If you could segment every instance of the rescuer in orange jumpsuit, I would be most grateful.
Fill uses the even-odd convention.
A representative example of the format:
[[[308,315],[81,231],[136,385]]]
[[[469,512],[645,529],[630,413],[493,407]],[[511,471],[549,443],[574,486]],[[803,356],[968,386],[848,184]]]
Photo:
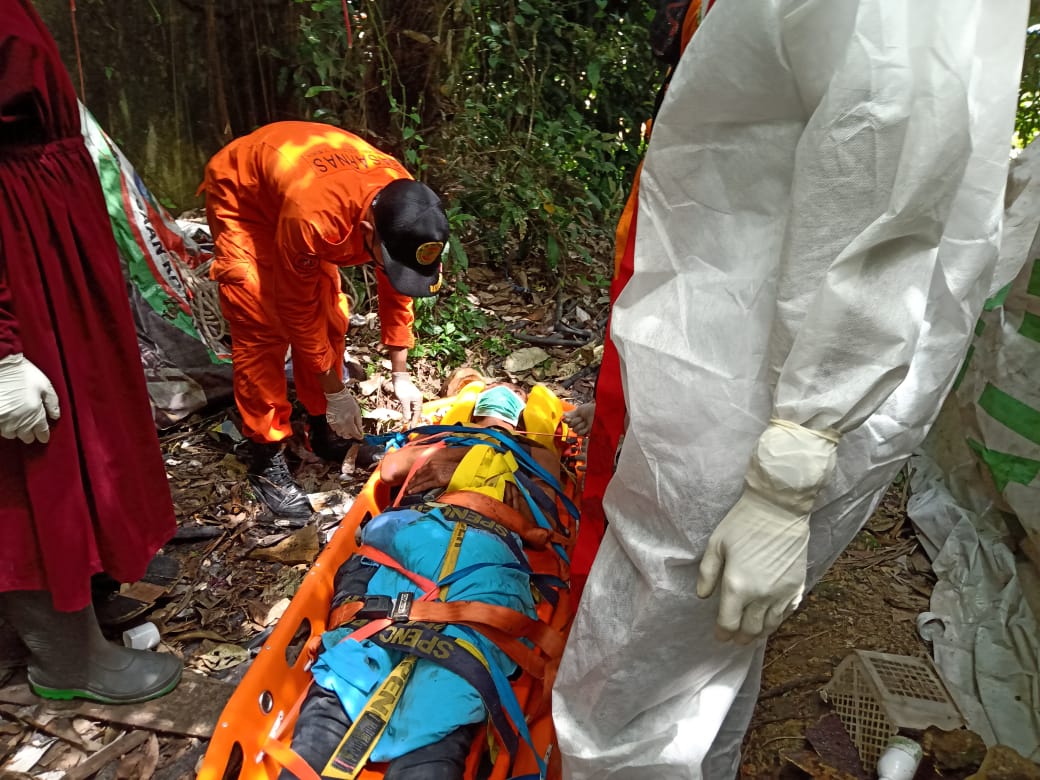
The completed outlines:
[[[307,411],[311,449],[328,460],[341,459],[349,442],[363,438],[360,408],[343,379],[344,342],[349,316],[346,297],[341,293],[339,267],[375,263],[382,338],[391,362],[394,391],[408,422],[417,418],[423,398],[408,374],[407,352],[414,344],[412,298],[436,295],[441,283],[441,258],[450,229],[439,197],[427,186],[414,180],[398,161],[350,133],[322,123],[278,121],[232,142],[208,161],[204,184],[207,216],[216,246],[211,277],[219,283],[222,310],[231,330],[235,401],[242,417],[242,433],[249,441],[249,474],[252,487],[275,513],[297,517],[311,513],[305,493],[290,475],[280,442],[292,434],[285,367],[286,350],[291,347],[296,395]]]

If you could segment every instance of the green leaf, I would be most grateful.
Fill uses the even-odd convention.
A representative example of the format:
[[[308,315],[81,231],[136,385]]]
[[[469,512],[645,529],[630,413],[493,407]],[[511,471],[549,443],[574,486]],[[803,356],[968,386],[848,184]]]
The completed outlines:
[[[591,86],[594,90],[598,87],[600,80],[601,62],[594,60],[589,63],[587,70],[587,76]]]
[[[326,85],[318,85],[308,88],[304,96],[306,98],[311,98],[319,94],[327,92],[334,91],[334,87]]]
[[[547,238],[547,259],[549,267],[554,270],[559,267],[560,255],[560,249],[556,239],[551,233]]]
[[[464,270],[469,268],[469,259],[462,244],[461,240],[456,239],[449,242],[449,250],[453,258],[455,268]]]

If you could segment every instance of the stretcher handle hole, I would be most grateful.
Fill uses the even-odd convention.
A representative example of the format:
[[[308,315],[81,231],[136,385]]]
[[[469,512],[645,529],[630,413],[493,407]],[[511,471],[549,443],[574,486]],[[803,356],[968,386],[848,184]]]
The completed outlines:
[[[222,776],[221,780],[237,780],[240,776],[241,771],[243,764],[244,751],[240,743],[236,741],[233,745],[226,762],[225,770]]]
[[[273,710],[274,704],[274,697],[270,691],[265,690],[260,694],[259,701],[260,710],[265,714],[269,714]]]
[[[308,618],[304,618],[294,634],[292,639],[286,647],[285,652],[286,662],[290,668],[295,666],[296,662],[306,645],[311,633],[311,624]]]

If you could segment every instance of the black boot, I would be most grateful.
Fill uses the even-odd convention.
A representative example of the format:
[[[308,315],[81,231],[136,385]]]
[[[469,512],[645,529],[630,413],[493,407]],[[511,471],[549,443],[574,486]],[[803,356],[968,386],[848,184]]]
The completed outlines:
[[[339,436],[330,426],[325,415],[308,415],[307,420],[308,438],[311,451],[320,458],[328,461],[342,463],[351,447],[359,442]]]
[[[31,654],[28,670],[30,688],[41,697],[62,700],[80,698],[105,703],[136,703],[162,696],[174,688],[181,677],[182,662],[170,654],[127,648],[107,642],[102,635],[92,607],[73,612],[59,612],[53,608],[50,595],[42,591],[12,591],[0,594],[0,613],[13,627]]]
[[[313,513],[305,491],[291,476],[280,442],[264,443],[249,442],[246,449],[249,466],[247,474],[250,484],[258,498],[264,502],[275,515],[287,517],[308,517]]]

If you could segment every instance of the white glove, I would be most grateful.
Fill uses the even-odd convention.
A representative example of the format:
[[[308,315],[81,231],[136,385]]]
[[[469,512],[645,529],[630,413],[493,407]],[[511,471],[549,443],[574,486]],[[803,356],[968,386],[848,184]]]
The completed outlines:
[[[50,434],[47,419],[57,420],[60,415],[58,398],[50,381],[36,366],[21,354],[17,353],[0,359],[0,436],[6,439],[18,439],[27,444],[36,441],[43,443],[49,441]]]
[[[326,393],[327,405],[326,418],[333,431],[340,436],[347,439],[360,440],[364,438],[360,405],[351,393],[348,387],[344,386],[340,391],[333,393]]]
[[[406,424],[410,425],[416,423],[421,415],[423,402],[422,394],[414,384],[408,372],[393,372],[392,376],[394,393],[402,408],[403,417]]]
[[[696,594],[707,599],[722,582],[716,635],[722,642],[732,638],[742,644],[770,634],[799,604],[806,586],[809,517],[815,498],[835,466],[838,436],[834,431],[819,432],[782,420],[773,419],[759,440],[746,473],[744,493],[710,536],[699,570]]]

